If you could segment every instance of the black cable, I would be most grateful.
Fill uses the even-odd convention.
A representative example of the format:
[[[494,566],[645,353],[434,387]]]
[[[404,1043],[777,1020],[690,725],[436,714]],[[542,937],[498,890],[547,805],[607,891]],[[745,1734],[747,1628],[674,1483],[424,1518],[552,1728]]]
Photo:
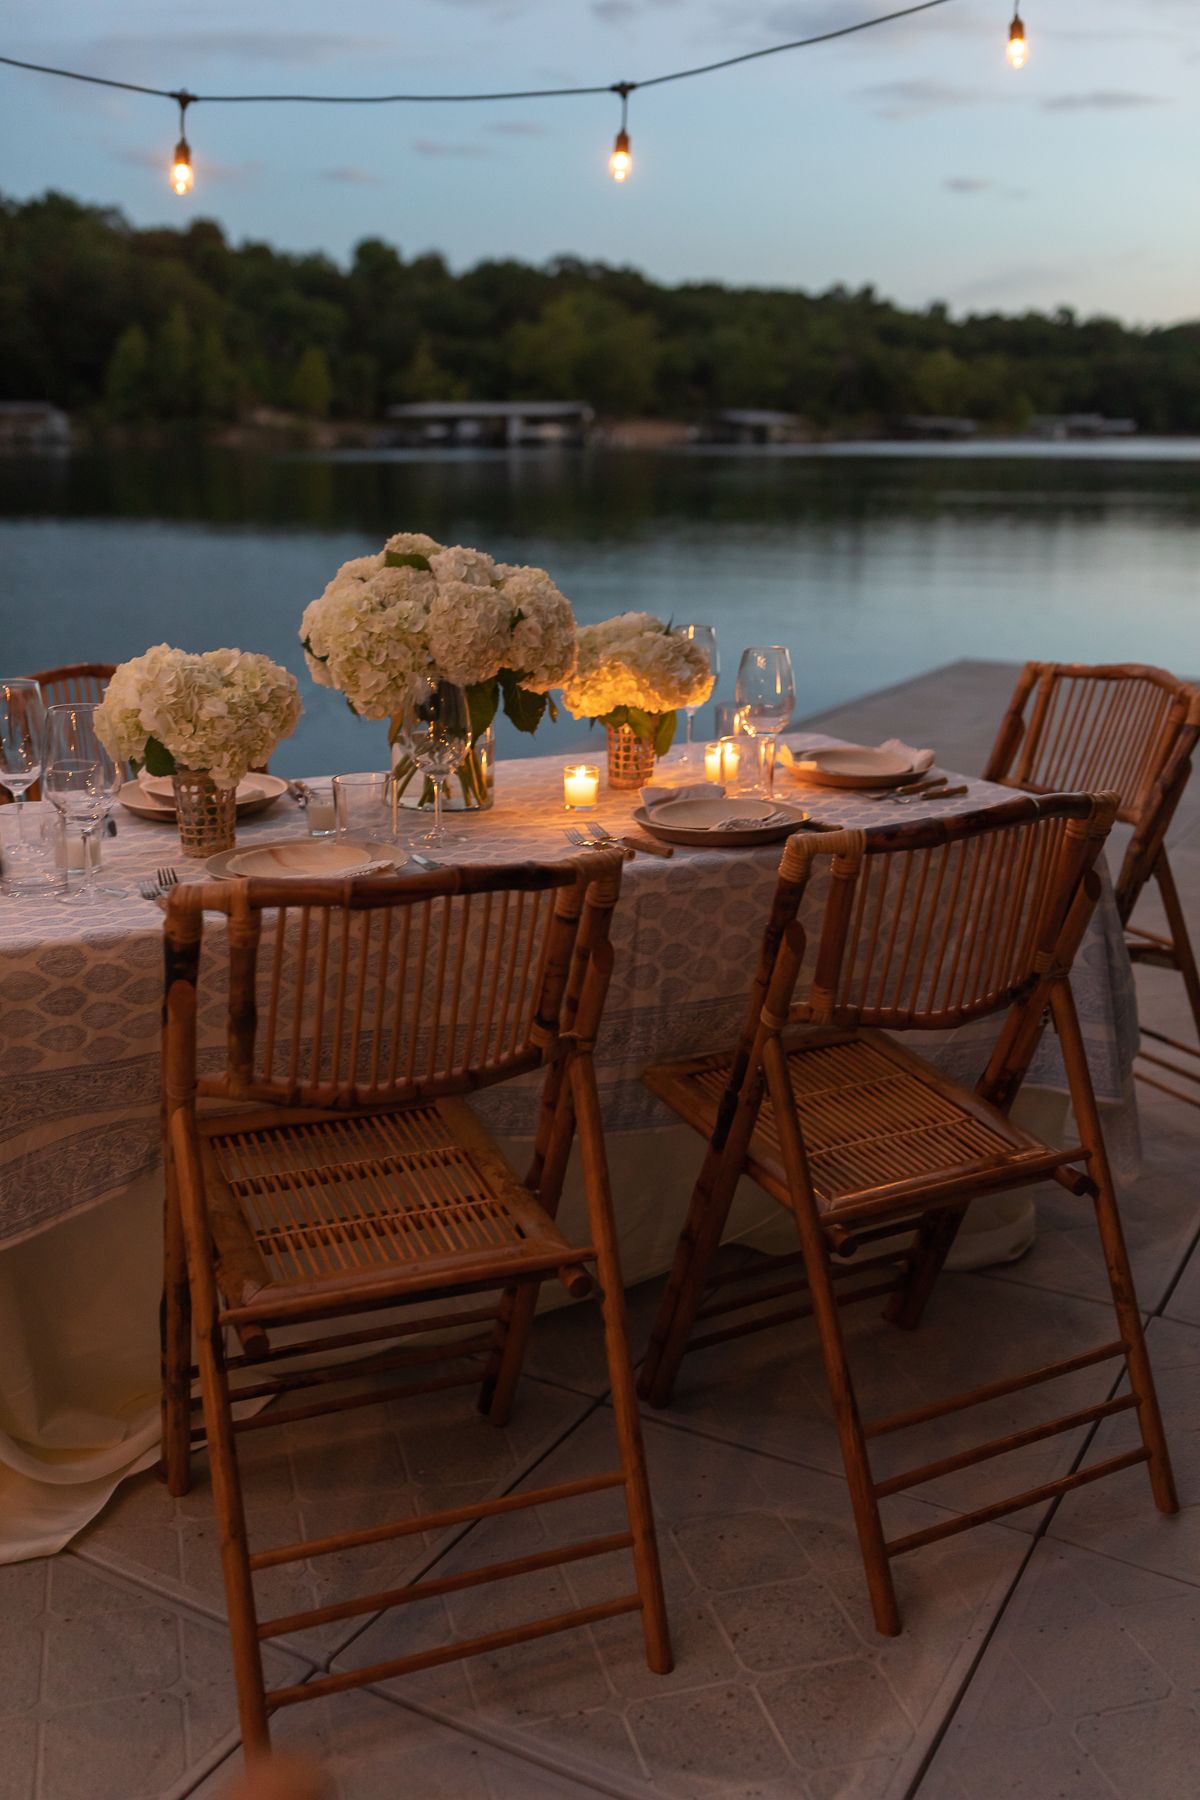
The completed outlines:
[[[744,63],[853,35],[952,2],[948,0],[920,0],[915,4],[846,26],[639,81],[478,93],[414,93],[367,95],[303,94],[191,94],[186,89],[170,90],[86,74],[0,55],[0,64],[104,87],[171,99],[183,104],[244,103],[251,104],[294,103],[366,105],[428,103],[469,103],[526,100],[618,93],[624,100],[630,92],[712,73]]]

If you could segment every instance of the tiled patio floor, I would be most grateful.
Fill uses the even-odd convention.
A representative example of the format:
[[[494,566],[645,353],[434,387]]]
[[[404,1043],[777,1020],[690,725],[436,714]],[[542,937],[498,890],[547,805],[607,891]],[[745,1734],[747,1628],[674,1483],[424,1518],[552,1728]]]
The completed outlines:
[[[906,1631],[887,1641],[873,1631],[813,1341],[800,1330],[759,1334],[687,1361],[672,1407],[647,1419],[647,1442],[678,1661],[670,1678],[648,1675],[630,1618],[286,1712],[275,1725],[277,1743],[322,1759],[337,1800],[537,1800],[594,1794],[730,1800],[1094,1800],[1179,1800],[1200,1790],[1200,1248],[1196,1163],[1200,1113],[1143,1089],[1144,1172],[1124,1189],[1129,1235],[1184,1506],[1176,1520],[1155,1513],[1141,1468],[903,1559],[895,1566]],[[53,1562],[0,1568],[0,1800],[219,1800],[239,1761],[208,1485],[174,1505],[148,1475],[126,1485],[93,1528]],[[497,1435],[459,1399],[390,1420],[354,1413],[287,1431],[260,1452],[248,1493],[286,1536],[365,1522],[381,1487],[414,1510],[593,1469],[610,1426],[592,1317],[586,1308],[543,1320],[511,1429]],[[846,1315],[865,1401],[874,1411],[919,1403],[953,1359],[957,1377],[986,1379],[1105,1336],[1102,1264],[1072,1201],[1043,1197],[1037,1246],[1010,1268],[945,1278],[917,1335],[896,1334],[865,1310]],[[1014,674],[1006,665],[963,663],[811,721],[847,736],[935,741],[946,764],[978,770]],[[510,1585],[307,1634],[273,1652],[272,1680],[394,1656],[440,1630],[468,1636],[520,1602]],[[365,1578],[399,1582],[432,1566],[500,1556],[561,1524],[529,1513],[440,1541],[387,1546],[370,1569],[336,1560],[276,1596],[284,1609],[339,1597]],[[986,1465],[889,1503],[910,1527],[975,1503],[989,1480]],[[605,1583],[607,1559],[526,1578],[530,1606],[587,1604]],[[1186,908],[1200,919],[1200,782],[1171,833]],[[1082,1432],[1007,1458],[1025,1486],[1066,1470],[1086,1448]],[[1146,1017],[1189,1036],[1178,980],[1152,972],[1139,979]],[[1062,1412],[1106,1398],[1113,1376],[1099,1367],[1055,1386]],[[1048,1414],[1038,1389],[994,1405],[992,1425],[1011,1430]],[[608,1494],[577,1502],[563,1530],[611,1531]],[[955,1449],[954,1417],[905,1446],[906,1463]],[[658,1284],[630,1296],[636,1352],[641,1348]],[[1099,1429],[1095,1447],[1129,1440],[1129,1414]]]

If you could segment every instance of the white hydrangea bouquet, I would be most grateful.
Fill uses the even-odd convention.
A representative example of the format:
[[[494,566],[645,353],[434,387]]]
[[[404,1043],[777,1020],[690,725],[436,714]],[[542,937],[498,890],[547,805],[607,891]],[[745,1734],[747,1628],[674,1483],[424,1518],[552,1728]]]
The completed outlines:
[[[189,853],[204,854],[232,845],[236,788],[251,768],[263,766],[280,741],[292,734],[302,711],[295,676],[263,655],[228,648],[193,654],[162,644],[117,667],[94,714],[96,733],[111,756],[155,777],[173,777],[182,845]]]
[[[569,679],[576,661],[576,623],[571,605],[543,569],[498,563],[482,552],[461,546],[445,547],[423,533],[397,533],[379,553],[346,561],[304,613],[300,633],[308,667],[316,683],[343,692],[355,713],[370,719],[390,718],[393,744],[414,676],[452,680],[468,692],[473,750],[459,773],[465,805],[488,805],[491,790],[480,744],[500,707],[519,730],[534,733],[545,715],[557,717],[549,692]],[[403,761],[396,766],[402,788],[414,773]]]
[[[706,651],[690,638],[648,613],[629,612],[579,630],[575,672],[563,685],[563,703],[572,716],[602,723],[609,729],[609,782],[616,787],[638,787],[652,774],[655,757],[665,755],[674,739],[678,708],[702,704],[711,693],[715,680]]]

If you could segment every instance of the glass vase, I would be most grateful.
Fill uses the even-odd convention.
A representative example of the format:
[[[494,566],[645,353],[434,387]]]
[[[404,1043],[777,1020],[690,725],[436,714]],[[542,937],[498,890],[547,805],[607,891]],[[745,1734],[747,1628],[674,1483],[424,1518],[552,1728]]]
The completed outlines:
[[[442,809],[451,812],[478,812],[490,809],[494,803],[495,761],[493,729],[489,727],[476,740],[459,770],[446,781]],[[433,809],[433,786],[430,778],[422,775],[397,742],[392,744],[392,765],[399,805],[412,809]]]

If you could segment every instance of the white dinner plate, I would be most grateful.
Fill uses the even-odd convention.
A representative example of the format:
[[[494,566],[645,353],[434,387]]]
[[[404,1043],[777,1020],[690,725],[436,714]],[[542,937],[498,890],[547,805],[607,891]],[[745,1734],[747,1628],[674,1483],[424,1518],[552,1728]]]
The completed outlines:
[[[161,822],[174,823],[176,815],[171,777],[132,780],[124,784],[119,795],[122,804],[137,816]],[[236,809],[239,819],[268,810],[287,790],[287,781],[268,774],[250,773],[237,788]]]
[[[694,847],[729,849],[769,844],[783,839],[809,821],[805,811],[771,800],[714,795],[663,802],[651,811],[641,805],[634,811],[635,820],[644,830],[666,842]],[[728,819],[772,821],[761,823],[748,823],[745,829],[714,829]]]
[[[861,746],[836,746],[793,752],[791,763],[780,763],[798,781],[823,786],[850,788],[887,788],[914,778],[915,772],[910,756],[881,748]]]
[[[205,868],[208,875],[216,879],[251,877],[278,879],[347,878],[373,863],[388,860],[397,871],[408,861],[404,851],[395,845],[364,839],[314,839],[298,836],[222,851],[206,859]]]

